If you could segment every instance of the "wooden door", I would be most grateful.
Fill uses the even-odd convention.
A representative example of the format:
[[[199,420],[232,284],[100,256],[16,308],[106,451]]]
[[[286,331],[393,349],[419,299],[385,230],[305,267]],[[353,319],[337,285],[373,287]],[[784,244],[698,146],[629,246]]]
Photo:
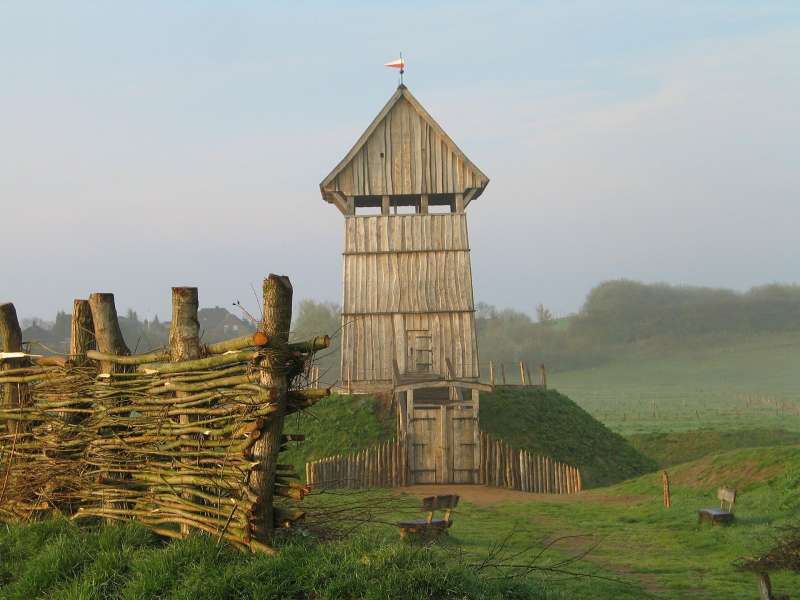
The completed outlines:
[[[409,329],[407,332],[407,346],[409,355],[407,363],[409,372],[427,373],[432,372],[432,362],[433,356],[432,337],[428,329]]]
[[[447,407],[447,424],[448,442],[446,446],[447,458],[450,475],[450,483],[476,483],[478,463],[476,461],[477,420],[471,404],[458,403]]]
[[[454,403],[432,404],[415,401],[413,397],[408,399],[409,430],[409,464],[412,483],[421,484],[477,483],[480,454],[477,412],[477,402],[459,401]]]
[[[441,467],[438,459],[441,445],[441,419],[439,407],[434,407],[411,405],[409,422],[410,436],[409,442],[411,481],[416,484],[433,483],[442,483]]]

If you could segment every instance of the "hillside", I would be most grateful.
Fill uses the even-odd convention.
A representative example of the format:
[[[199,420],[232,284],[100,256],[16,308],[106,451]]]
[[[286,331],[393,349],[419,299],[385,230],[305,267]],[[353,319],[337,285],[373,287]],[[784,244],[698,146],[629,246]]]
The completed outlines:
[[[699,429],[738,430],[744,428],[781,429],[800,432],[800,383],[796,367],[800,358],[800,333],[788,332],[747,336],[700,336],[668,345],[636,344],[610,355],[607,364],[590,368],[551,373],[550,382],[611,429],[625,435],[686,431]]]
[[[481,395],[480,417],[482,429],[494,436],[503,439],[513,446],[550,456],[560,461],[580,466],[586,487],[608,484],[639,475],[657,467],[656,463],[646,458],[621,437],[605,427],[565,396],[553,390],[544,391],[532,388],[527,390],[501,390],[494,393]],[[306,434],[306,441],[297,445],[282,455],[282,460],[293,463],[302,473],[305,461],[333,454],[355,451],[394,437],[395,428],[394,418],[387,403],[368,396],[352,396],[334,395],[301,414],[290,418],[285,431]]]

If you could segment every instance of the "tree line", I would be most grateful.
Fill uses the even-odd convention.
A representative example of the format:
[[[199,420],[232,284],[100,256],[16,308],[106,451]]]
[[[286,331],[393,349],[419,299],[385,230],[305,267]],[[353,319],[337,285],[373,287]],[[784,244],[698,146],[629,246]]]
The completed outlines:
[[[785,331],[800,331],[800,286],[777,284],[755,287],[745,292],[714,288],[641,283],[629,279],[603,282],[591,290],[577,314],[556,320],[547,308],[539,304],[534,317],[515,309],[502,309],[480,302],[476,308],[476,326],[481,360],[510,363],[525,359],[531,367],[543,363],[554,371],[598,365],[620,348],[639,343],[670,345],[676,341],[703,335],[749,335]],[[340,306],[334,303],[302,300],[296,308],[292,331],[292,339],[303,339],[323,333],[333,335],[334,346],[317,357],[325,382],[333,382],[338,378],[339,356]],[[127,344],[139,353],[166,345],[170,322],[142,319],[130,309],[119,321]],[[239,318],[223,307],[203,308],[198,312],[204,341],[211,342],[252,331],[255,325],[245,316]],[[69,336],[70,314],[60,312],[48,327],[36,319],[23,333],[24,339],[42,342],[57,351],[62,351]]]

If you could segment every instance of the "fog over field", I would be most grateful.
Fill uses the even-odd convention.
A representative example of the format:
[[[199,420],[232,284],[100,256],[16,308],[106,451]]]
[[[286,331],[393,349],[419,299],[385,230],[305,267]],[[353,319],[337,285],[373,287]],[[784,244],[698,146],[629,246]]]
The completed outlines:
[[[21,317],[48,317],[92,291],[115,291],[121,312],[134,307],[142,317],[168,316],[170,285],[198,285],[202,306],[228,306],[237,299],[255,310],[252,290],[269,271],[289,274],[300,297],[340,303],[342,216],[319,197],[318,183],[339,161],[396,88],[396,73],[380,66],[403,50],[408,62],[407,85],[473,161],[492,179],[486,193],[468,208],[476,300],[533,314],[540,301],[560,316],[579,308],[588,289],[603,280],[622,278],[727,287],[740,290],[773,281],[800,281],[795,253],[799,205],[800,5],[796,2],[725,2],[693,3],[464,3],[432,7],[421,3],[261,4],[138,3],[128,6],[5,4],[0,25],[0,132],[0,187],[4,256],[0,270],[0,301],[14,301]]]

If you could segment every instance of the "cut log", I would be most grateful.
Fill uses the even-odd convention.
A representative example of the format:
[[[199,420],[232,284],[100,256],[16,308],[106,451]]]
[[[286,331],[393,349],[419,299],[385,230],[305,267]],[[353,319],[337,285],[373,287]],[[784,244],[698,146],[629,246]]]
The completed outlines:
[[[271,545],[274,526],[273,496],[275,489],[275,478],[277,459],[281,444],[284,417],[286,409],[288,384],[285,367],[289,352],[287,345],[291,322],[293,289],[288,277],[270,274],[263,284],[263,302],[264,310],[262,328],[271,341],[270,346],[271,350],[261,363],[261,385],[276,389],[274,402],[278,409],[268,422],[263,436],[254,443],[253,456],[261,462],[261,468],[251,473],[249,482],[252,490],[260,497],[262,509],[258,520],[264,531],[264,539],[258,541]]]
[[[202,351],[199,336],[199,323],[197,314],[199,305],[197,288],[191,287],[172,287],[172,318],[169,336],[169,355],[172,362],[195,360],[201,357]],[[190,414],[180,414],[178,422],[182,425],[188,425],[191,420]],[[181,534],[188,535],[190,528],[189,523],[180,523]],[[192,494],[184,492],[181,496],[190,501],[194,500]],[[186,396],[187,392],[176,392],[176,397]],[[191,446],[181,448],[185,451],[191,451]],[[181,461],[190,465],[191,459]],[[192,436],[182,436],[189,441]]]
[[[124,356],[130,355],[130,351],[125,342],[120,328],[113,293],[92,293],[88,299],[95,331],[96,348],[103,353]],[[109,361],[100,360],[100,371],[110,373],[127,370]]]
[[[252,347],[262,347],[267,345],[270,339],[264,332],[258,331],[256,333],[228,340],[206,345],[205,350],[207,354],[220,354],[231,351],[240,350]]]
[[[70,357],[73,363],[77,365],[81,365],[87,360],[87,352],[96,349],[94,326],[92,318],[91,309],[88,300],[82,299],[75,299],[73,302],[73,308],[71,320],[71,332],[69,352]]]
[[[14,305],[10,303],[0,304],[0,351],[10,353],[22,352],[22,334]],[[2,385],[2,406],[10,408],[16,408],[27,405],[29,401],[28,386],[10,383]],[[30,365],[29,359],[23,358],[9,358],[0,362],[0,371],[26,367]],[[26,427],[23,421],[7,420],[6,425],[7,432],[12,434],[23,431]]]

